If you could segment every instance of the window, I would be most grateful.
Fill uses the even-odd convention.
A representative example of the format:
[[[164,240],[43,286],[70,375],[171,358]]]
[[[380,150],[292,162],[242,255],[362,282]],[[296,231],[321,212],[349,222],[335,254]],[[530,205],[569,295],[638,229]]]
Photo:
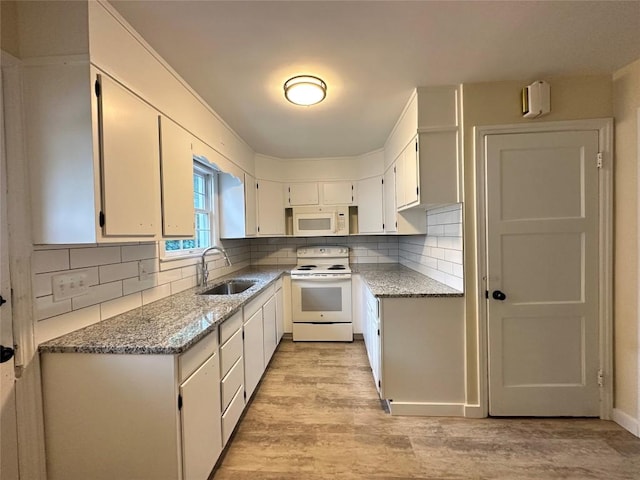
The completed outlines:
[[[203,249],[215,244],[215,227],[216,223],[215,206],[215,198],[216,172],[212,169],[205,166],[197,162],[194,162],[193,184],[195,216],[194,220],[195,230],[195,235],[193,239],[177,240],[168,240],[164,242],[164,258],[170,258],[197,254],[201,253]]]

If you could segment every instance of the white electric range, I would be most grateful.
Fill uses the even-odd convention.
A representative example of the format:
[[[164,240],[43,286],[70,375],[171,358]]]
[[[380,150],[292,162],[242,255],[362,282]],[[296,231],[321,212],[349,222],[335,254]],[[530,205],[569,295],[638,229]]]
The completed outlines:
[[[353,341],[353,333],[351,299],[351,270],[349,266],[349,248],[344,246],[320,245],[299,247],[297,251],[297,266],[291,271],[292,289],[292,307],[293,341]]]

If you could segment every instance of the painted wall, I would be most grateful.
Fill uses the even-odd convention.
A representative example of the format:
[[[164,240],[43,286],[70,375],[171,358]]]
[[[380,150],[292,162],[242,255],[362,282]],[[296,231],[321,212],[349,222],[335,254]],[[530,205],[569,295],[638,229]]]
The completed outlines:
[[[520,81],[511,81],[467,84],[463,84],[464,172],[464,227],[466,324],[467,372],[478,372],[478,334],[477,273],[476,176],[473,126],[479,126],[543,122],[565,120],[613,117],[612,80],[610,75],[590,76],[553,78],[545,77],[551,86],[551,113],[539,119],[524,119],[521,114],[520,98],[521,89],[536,79],[527,79]],[[467,402],[474,405],[478,400],[478,374],[467,374]]]
[[[3,0],[0,4],[0,44],[2,50],[16,57],[20,57],[19,47],[18,18],[16,2]]]
[[[614,288],[614,303],[615,387],[614,408],[635,421],[636,435],[640,427],[638,389],[639,365],[640,357],[638,335],[638,286],[638,195],[639,131],[638,118],[640,106],[640,59],[614,73],[613,88],[615,127],[615,158],[614,223],[615,227]]]
[[[260,179],[285,182],[292,181],[303,181],[358,180],[383,174],[384,154],[383,150],[378,150],[354,157],[340,157],[309,159],[280,159],[259,154],[255,154],[255,176]]]

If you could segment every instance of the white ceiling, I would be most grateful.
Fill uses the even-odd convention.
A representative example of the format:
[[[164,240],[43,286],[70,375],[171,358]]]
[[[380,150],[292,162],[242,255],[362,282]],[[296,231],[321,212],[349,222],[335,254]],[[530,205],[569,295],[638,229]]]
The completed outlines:
[[[554,76],[610,73],[640,57],[640,1],[255,1],[131,1],[111,0],[112,4],[173,67],[256,152],[281,158],[303,158],[359,155],[382,147],[414,86],[422,86],[505,80],[537,80]],[[323,78],[328,85],[327,99],[313,107],[294,106],[283,98],[283,82],[296,74],[311,74]]]

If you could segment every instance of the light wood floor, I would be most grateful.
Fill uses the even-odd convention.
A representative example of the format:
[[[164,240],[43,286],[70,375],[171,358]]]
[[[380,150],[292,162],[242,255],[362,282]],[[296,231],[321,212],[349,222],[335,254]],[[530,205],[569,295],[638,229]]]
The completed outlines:
[[[218,480],[298,479],[303,480],[332,479],[430,479],[465,480],[469,479],[540,480],[553,479],[602,480],[640,479],[640,440],[612,422],[590,419],[485,419],[393,417],[383,412],[374,387],[363,342],[357,341],[351,344],[333,343],[295,343],[283,339],[213,479]]]

